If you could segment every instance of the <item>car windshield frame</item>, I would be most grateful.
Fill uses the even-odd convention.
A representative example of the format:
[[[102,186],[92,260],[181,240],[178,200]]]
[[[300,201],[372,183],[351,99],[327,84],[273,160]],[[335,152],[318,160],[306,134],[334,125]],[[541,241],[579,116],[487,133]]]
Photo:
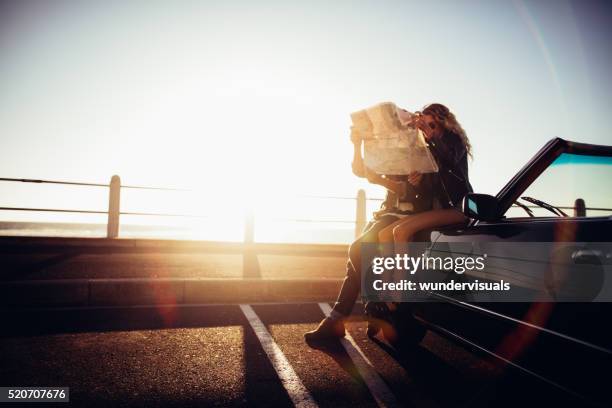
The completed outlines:
[[[556,159],[564,153],[589,156],[599,156],[612,157],[612,146],[588,144],[569,141],[559,138],[555,138],[551,140],[541,149],[534,156],[496,195],[499,205],[499,214],[501,219],[512,205],[542,173],[554,163]]]

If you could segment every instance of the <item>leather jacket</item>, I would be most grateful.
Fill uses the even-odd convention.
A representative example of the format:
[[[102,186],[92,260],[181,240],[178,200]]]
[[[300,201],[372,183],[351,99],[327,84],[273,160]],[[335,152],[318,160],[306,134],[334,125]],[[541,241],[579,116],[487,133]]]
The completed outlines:
[[[468,175],[467,152],[460,137],[452,132],[447,132],[440,137],[428,141],[430,151],[439,168],[438,173],[425,173],[418,186],[408,185],[408,190],[404,200],[413,202],[420,211],[430,210],[434,208],[434,201],[438,202],[441,207],[446,209],[460,206],[463,197],[469,192],[473,192]]]
[[[442,136],[428,141],[429,148],[438,165],[439,169],[438,173],[433,173],[433,193],[443,208],[450,208],[459,206],[464,196],[469,192],[473,191],[472,187],[469,181],[468,172],[467,151],[461,139],[457,134],[450,132],[445,132]]]

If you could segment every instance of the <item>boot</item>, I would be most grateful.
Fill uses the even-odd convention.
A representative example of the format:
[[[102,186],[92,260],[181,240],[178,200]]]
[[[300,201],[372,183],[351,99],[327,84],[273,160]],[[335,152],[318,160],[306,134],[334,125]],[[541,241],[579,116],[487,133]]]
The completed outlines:
[[[327,341],[336,340],[345,336],[345,331],[344,326],[343,319],[334,319],[327,317],[321,321],[321,322],[315,330],[308,332],[304,334],[305,341],[310,344],[311,343],[323,342]]]

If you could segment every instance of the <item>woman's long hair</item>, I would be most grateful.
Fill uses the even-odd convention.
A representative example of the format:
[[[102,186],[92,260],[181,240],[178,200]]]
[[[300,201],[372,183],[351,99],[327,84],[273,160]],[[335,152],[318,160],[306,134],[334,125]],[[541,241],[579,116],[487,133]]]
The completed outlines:
[[[437,103],[432,103],[425,107],[422,112],[424,114],[432,115],[438,123],[442,125],[445,130],[454,133],[460,137],[469,157],[473,158],[471,145],[465,131],[459,123],[453,113],[444,105]]]

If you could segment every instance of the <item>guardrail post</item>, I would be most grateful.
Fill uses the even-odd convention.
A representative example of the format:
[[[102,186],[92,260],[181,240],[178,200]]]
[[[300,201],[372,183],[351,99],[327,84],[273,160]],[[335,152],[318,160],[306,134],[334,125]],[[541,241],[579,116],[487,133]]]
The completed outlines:
[[[120,190],[121,186],[120,177],[117,175],[113,175],[110,182],[109,187],[109,202],[108,213],[107,234],[107,238],[117,238],[119,233],[119,225],[120,203]]]
[[[248,210],[245,216],[244,239],[243,262],[243,278],[261,278],[261,275],[258,257],[256,250],[252,244],[254,243],[255,223],[254,214],[252,210]]]
[[[582,217],[586,216],[586,205],[584,199],[580,198],[575,199],[574,210],[574,217]]]
[[[254,219],[254,215],[253,211],[249,210],[245,215],[244,239],[244,244],[252,244],[254,241],[254,230],[255,226]]]
[[[363,189],[359,189],[357,193],[356,202],[356,211],[355,234],[355,238],[359,237],[365,227],[366,223],[366,194]]]

